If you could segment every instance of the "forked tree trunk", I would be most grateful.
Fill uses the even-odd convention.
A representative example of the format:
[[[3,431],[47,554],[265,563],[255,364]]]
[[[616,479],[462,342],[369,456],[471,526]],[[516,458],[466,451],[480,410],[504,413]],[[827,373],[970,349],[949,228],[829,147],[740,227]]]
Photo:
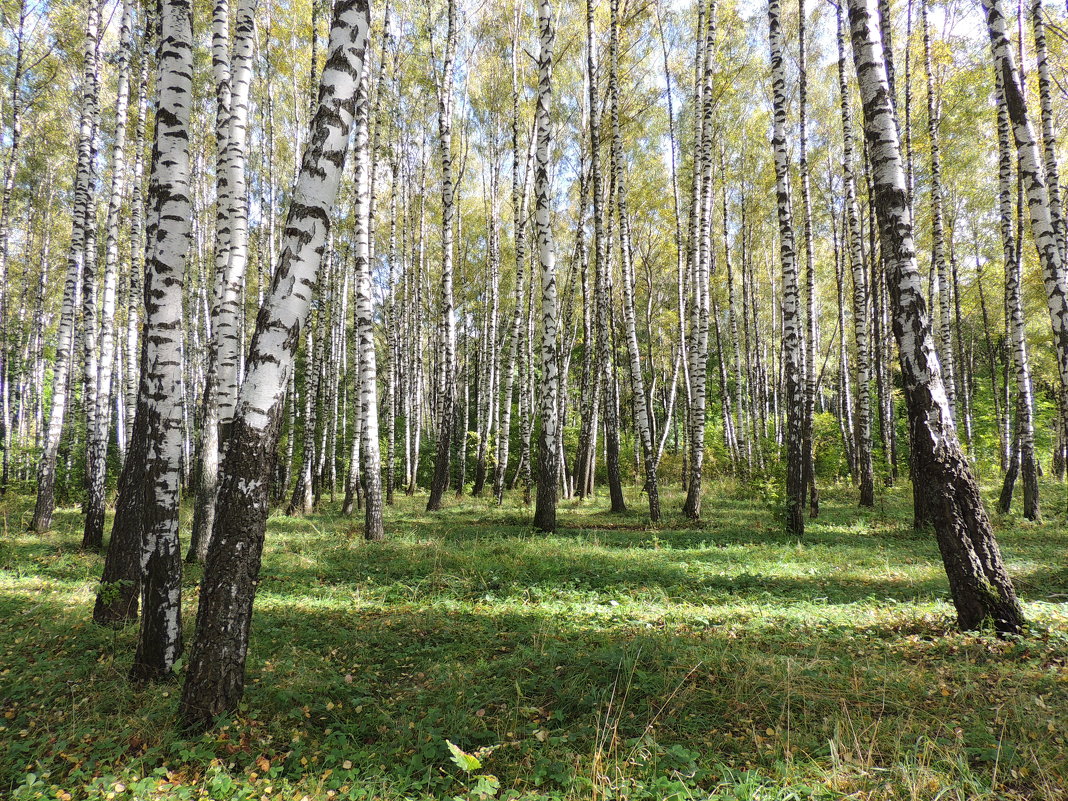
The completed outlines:
[[[224,462],[213,537],[205,567],[196,630],[179,713],[187,727],[207,728],[217,714],[235,709],[243,693],[245,660],[268,509],[269,480],[273,470],[288,375],[291,370],[301,329],[306,323],[350,137],[357,89],[363,69],[369,22],[368,0],[341,0],[335,7],[327,61],[322,74],[319,107],[311,125],[311,134],[285,225],[286,235],[268,296],[258,318],[237,411]]]
[[[874,193],[892,308],[893,329],[898,343],[904,388],[913,436],[913,475],[925,494],[961,628],[973,630],[989,620],[1000,633],[1018,633],[1024,624],[1022,609],[1002,560],[974,478],[959,443],[941,375],[917,267],[905,175],[901,159],[897,127],[875,20],[874,0],[848,0],[854,59],[863,103],[866,137],[872,153]]]

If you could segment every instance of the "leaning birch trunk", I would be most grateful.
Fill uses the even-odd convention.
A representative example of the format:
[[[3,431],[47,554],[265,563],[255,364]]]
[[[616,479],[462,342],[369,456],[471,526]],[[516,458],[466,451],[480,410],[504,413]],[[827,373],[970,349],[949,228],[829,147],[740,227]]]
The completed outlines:
[[[558,313],[554,240],[550,220],[550,198],[549,171],[551,82],[554,35],[550,0],[540,0],[538,7],[540,42],[538,65],[539,79],[537,101],[537,142],[534,173],[535,219],[542,292],[541,399],[542,426],[539,441],[536,503],[533,524],[536,529],[547,532],[556,532],[556,508],[558,491],[559,371],[557,348]]]
[[[149,193],[150,205],[158,220],[154,236],[149,239],[145,280],[145,328],[137,418],[142,419],[147,443],[143,460],[129,459],[125,468],[142,484],[140,509],[125,508],[123,513],[136,516],[141,534],[141,628],[131,676],[139,681],[167,677],[182,650],[181,615],[181,559],[178,536],[182,439],[182,393],[183,281],[191,240],[192,211],[189,158],[189,123],[192,100],[192,10],[189,0],[166,0],[162,3],[157,78],[158,93],[155,143]]]
[[[999,177],[998,206],[1005,275],[1005,302],[1010,336],[1012,359],[1017,389],[1017,415],[1018,459],[1024,485],[1024,517],[1037,521],[1039,514],[1039,493],[1037,479],[1037,467],[1034,448],[1033,391],[1025,331],[1021,292],[1021,265],[1016,256],[1016,247],[1012,219],[1012,174],[1008,110],[1004,101],[1003,82],[1000,72],[995,72],[999,158]],[[1017,466],[1013,464],[1005,474],[999,511],[1004,515],[1009,511]]]
[[[60,321],[53,379],[52,403],[37,475],[37,498],[30,529],[37,532],[44,532],[50,528],[55,499],[56,461],[65,418],[69,379],[74,355],[74,337],[78,291],[82,278],[85,256],[86,230],[91,210],[92,156],[96,102],[96,45],[99,22],[99,8],[96,0],[89,0],[86,28],[84,34],[82,92],[71,236],[68,254],[68,270]]]
[[[615,191],[620,240],[620,256],[623,290],[623,311],[630,371],[635,423],[641,444],[645,474],[645,489],[648,497],[650,520],[655,523],[661,519],[656,469],[656,456],[651,427],[651,414],[647,403],[635,317],[635,280],[631,254],[630,220],[628,216],[626,186],[622,176],[623,164],[623,150],[619,111],[619,0],[611,0],[610,7],[611,27],[609,51],[609,98],[612,129],[610,171]]]
[[[442,497],[449,484],[452,434],[456,389],[456,332],[453,287],[453,249],[455,206],[455,193],[452,158],[452,115],[454,68],[456,41],[456,0],[448,0],[448,27],[438,104],[439,120],[439,147],[442,177],[442,209],[441,232],[442,264],[441,288],[442,342],[440,377],[440,402],[435,461],[427,507],[428,512],[440,509]]]
[[[1022,609],[1004,565],[976,483],[960,445],[943,383],[916,261],[911,219],[894,110],[890,97],[881,45],[875,27],[874,0],[849,0],[854,60],[863,102],[866,138],[872,153],[874,194],[890,297],[893,328],[898,343],[903,383],[913,436],[913,480],[921,483],[944,563],[960,626],[971,630],[990,620],[999,632],[1017,633],[1024,623]]]
[[[782,347],[783,375],[785,386],[786,422],[786,528],[791,535],[804,534],[804,508],[806,484],[806,470],[803,445],[805,400],[802,370],[802,347],[800,302],[789,181],[789,164],[786,137],[786,105],[782,31],[779,0],[771,0],[769,4],[769,23],[774,116],[772,140],[776,177],[776,188],[782,274]]]
[[[107,471],[107,452],[111,419],[110,408],[112,377],[115,360],[115,319],[118,273],[120,216],[126,179],[126,126],[129,97],[129,64],[132,47],[132,5],[130,0],[124,0],[121,20],[117,70],[118,76],[115,106],[115,134],[112,151],[112,174],[106,224],[106,249],[100,320],[100,356],[97,372],[96,403],[92,429],[86,433],[89,438],[87,472],[88,496],[82,546],[98,548],[102,545],[105,513],[105,487]]]
[[[860,495],[859,505],[866,507],[874,507],[874,484],[872,450],[869,330],[869,293],[864,258],[860,217],[854,168],[852,117],[846,77],[845,24],[841,6],[836,6],[838,57],[838,71],[843,133],[843,167],[849,259],[853,282],[852,305],[857,367],[855,426],[856,464]]]
[[[1068,398],[1068,289],[1066,285],[1065,267],[1051,210],[1050,196],[1044,179],[1035,136],[1021,88],[1011,43],[1007,35],[999,0],[984,0],[983,5],[986,16],[995,67],[1001,75],[1003,93],[1016,148],[1021,182],[1027,194],[1026,203],[1030,216],[1030,223],[1042,269],[1061,383],[1061,392]]]
[[[1051,82],[1041,0],[1032,0],[1031,13],[1036,55],[1036,61],[1040,99],[1043,155],[1050,205],[1051,219],[1056,235],[1063,263],[1068,257],[1068,247],[1066,240],[1065,223],[1059,178],[1059,167],[1056,155],[1057,144],[1054,129]]]
[[[285,226],[286,234],[267,298],[260,312],[223,465],[214,532],[204,571],[196,631],[180,708],[182,722],[193,727],[208,727],[217,714],[235,709],[242,696],[249,630],[265,531],[269,486],[274,464],[288,375],[291,371],[301,328],[306,324],[351,132],[356,92],[363,69],[369,19],[368,0],[342,0],[335,7],[328,58],[322,73],[319,103]]]

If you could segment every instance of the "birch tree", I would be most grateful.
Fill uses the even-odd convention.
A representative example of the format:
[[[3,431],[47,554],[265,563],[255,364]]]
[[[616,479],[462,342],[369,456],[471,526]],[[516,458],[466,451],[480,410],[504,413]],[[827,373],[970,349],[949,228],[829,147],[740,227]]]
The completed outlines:
[[[655,446],[653,442],[651,413],[648,407],[636,325],[635,302],[635,281],[631,249],[630,220],[628,214],[626,183],[623,176],[623,147],[619,113],[619,0],[610,0],[611,25],[610,40],[609,100],[612,129],[610,171],[613,184],[620,237],[620,261],[622,274],[623,310],[634,409],[635,425],[641,445],[645,474],[645,488],[648,498],[651,522],[658,522],[660,518],[659,492],[657,483]]]
[[[550,0],[538,0],[540,47],[538,60],[537,137],[534,177],[536,233],[541,274],[542,338],[541,351],[541,432],[539,437],[537,488],[534,527],[545,532],[556,532],[556,509],[558,490],[558,442],[560,427],[558,403],[559,371],[557,344],[558,317],[555,249],[550,217],[549,153],[551,140],[550,119],[554,33]]]
[[[65,419],[69,377],[73,365],[76,312],[86,253],[86,231],[92,212],[92,193],[93,160],[98,81],[97,70],[97,43],[99,24],[99,3],[95,0],[88,0],[86,24],[83,40],[83,64],[80,94],[80,112],[71,235],[67,263],[67,273],[58,334],[53,380],[52,403],[37,473],[37,497],[30,528],[38,533],[50,529],[55,500],[56,461]]]
[[[1061,383],[1061,392],[1068,398],[1068,292],[1063,255],[1051,209],[1050,196],[1039,159],[1038,148],[1026,104],[999,0],[984,0],[983,4],[995,67],[1001,77],[1001,85],[1015,146],[1021,185],[1026,192],[1026,202],[1032,232],[1041,265]]]
[[[847,243],[847,250],[853,283],[852,302],[854,336],[857,368],[855,428],[856,464],[861,506],[874,507],[874,485],[872,452],[869,333],[869,293],[864,262],[863,241],[854,167],[852,117],[846,74],[845,31],[844,16],[840,5],[835,7],[838,53],[838,72],[843,138],[843,170]]]
[[[442,188],[441,246],[442,252],[441,287],[442,352],[438,378],[440,397],[439,417],[434,469],[427,506],[428,512],[440,509],[443,495],[449,483],[453,421],[456,391],[456,329],[453,284],[453,246],[455,219],[455,191],[452,156],[452,115],[455,54],[457,35],[457,0],[447,0],[447,31],[438,101],[439,147]]]
[[[916,261],[912,221],[907,201],[907,184],[901,156],[898,132],[876,20],[875,0],[848,0],[854,60],[862,98],[866,139],[872,155],[874,192],[895,336],[898,344],[903,383],[913,437],[913,477],[925,494],[961,628],[974,629],[990,620],[999,632],[1018,633],[1024,624],[1023,613],[999,551],[974,478],[959,442],[940,370]]]
[[[356,94],[364,66],[369,20],[367,0],[341,0],[335,5],[328,55],[322,74],[318,105],[288,213],[282,246],[249,352],[235,419],[224,461],[212,541],[205,566],[195,635],[180,707],[181,720],[193,727],[209,727],[217,714],[235,709],[243,692],[249,629],[266,524],[269,480],[273,470],[287,380],[314,293],[352,126]]]
[[[773,112],[772,150],[774,155],[782,280],[782,352],[786,410],[786,529],[793,535],[803,535],[806,474],[804,447],[804,417],[806,402],[804,394],[800,303],[790,191],[789,159],[786,138],[786,112],[785,73],[783,63],[783,39],[779,0],[769,0],[769,30],[771,53]]]
[[[182,379],[183,280],[191,241],[192,206],[190,184],[189,122],[193,96],[192,8],[188,0],[162,0],[157,78],[156,134],[148,200],[156,223],[146,260],[145,329],[137,412],[147,442],[143,461],[128,459],[125,468],[142,484],[140,509],[123,508],[123,513],[138,515],[141,538],[141,626],[131,676],[141,681],[169,676],[182,650],[181,613],[181,557],[178,537],[182,435],[181,383]]]

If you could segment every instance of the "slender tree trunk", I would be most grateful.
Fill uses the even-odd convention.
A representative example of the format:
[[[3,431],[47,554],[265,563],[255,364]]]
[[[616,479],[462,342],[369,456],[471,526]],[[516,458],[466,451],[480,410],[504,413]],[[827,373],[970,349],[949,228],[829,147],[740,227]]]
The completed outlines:
[[[1026,205],[1030,214],[1031,227],[1042,268],[1061,383],[1061,393],[1068,393],[1068,295],[1062,251],[1047,185],[1043,178],[1037,145],[1022,91],[1011,45],[1005,30],[1005,22],[999,0],[984,0],[983,4],[996,68],[1000,74],[1002,91],[1016,147],[1021,185],[1027,192]]]
[[[1012,220],[1012,175],[1008,109],[1005,102],[1003,78],[1000,72],[995,72],[999,157],[999,176],[998,209],[1003,250],[1005,278],[1005,306],[1007,312],[1017,393],[1016,411],[1017,419],[1012,457],[1005,475],[998,509],[1003,515],[1008,513],[1017,472],[1021,472],[1024,482],[1024,517],[1037,521],[1039,514],[1039,495],[1034,444],[1033,397],[1030,363],[1027,348],[1021,290],[1021,266],[1016,257],[1016,248]]]
[[[866,136],[875,165],[874,190],[892,305],[894,333],[898,343],[903,381],[913,433],[913,479],[923,487],[961,627],[972,630],[990,619],[998,632],[1019,633],[1025,620],[999,551],[975,481],[959,443],[942,380],[916,262],[905,175],[901,159],[899,141],[883,56],[876,36],[874,0],[848,0],[854,59],[863,102]]]
[[[455,196],[452,156],[452,113],[455,51],[457,35],[456,0],[448,0],[448,26],[438,103],[439,125],[439,147],[442,177],[442,221],[441,225],[442,259],[441,293],[442,339],[442,360],[440,372],[440,403],[435,463],[427,507],[428,512],[440,509],[443,495],[449,484],[451,456],[451,440],[456,394],[456,333],[453,279]]]
[[[356,193],[355,216],[355,302],[356,330],[359,346],[359,399],[361,426],[360,431],[365,502],[365,538],[372,541],[384,540],[377,390],[377,370],[373,324],[373,301],[371,291],[370,243],[372,207],[370,183],[374,160],[369,153],[368,138],[369,71],[364,70],[357,99],[357,121],[354,151]]]
[[[635,280],[631,249],[630,221],[628,216],[626,183],[623,176],[623,147],[619,113],[619,0],[610,0],[611,20],[609,85],[608,89],[612,130],[610,168],[616,202],[616,209],[620,235],[620,256],[623,290],[623,311],[629,361],[634,419],[641,447],[645,473],[645,490],[648,496],[650,519],[654,523],[660,520],[660,509],[656,470],[651,411],[647,405],[635,316]]]
[[[77,163],[74,185],[75,190],[67,273],[53,372],[52,403],[38,470],[36,503],[30,529],[38,533],[50,529],[55,502],[56,463],[70,390],[69,379],[73,364],[77,306],[85,264],[87,229],[93,208],[92,193],[93,158],[97,96],[96,63],[99,9],[97,0],[89,0],[83,50],[83,68]]]
[[[806,319],[801,351],[805,385],[804,390],[804,401],[802,447],[806,489],[809,497],[810,517],[815,518],[819,512],[819,497],[815,474],[813,446],[813,419],[817,389],[816,361],[819,351],[816,325],[815,260],[812,227],[811,193],[808,161],[806,39],[806,21],[804,0],[799,0],[799,102],[800,148],[799,168],[801,183],[803,214],[803,234],[805,242],[805,276],[806,288],[805,307]]]
[[[536,228],[542,292],[541,403],[542,421],[538,452],[537,494],[533,525],[537,529],[548,532],[556,532],[556,508],[558,489],[558,439],[561,433],[558,406],[559,372],[557,349],[558,322],[555,250],[550,220],[550,193],[549,172],[551,83],[554,34],[550,0],[539,0],[538,11],[540,46],[538,61],[539,80],[536,112],[538,120],[534,178]]]
[[[306,321],[317,277],[350,136],[357,89],[363,70],[369,20],[367,0],[341,0],[335,7],[328,55],[321,82],[320,101],[284,229],[286,233],[271,287],[257,323],[234,423],[223,465],[214,534],[205,567],[195,636],[179,713],[184,724],[196,728],[209,727],[216,715],[236,708],[243,692],[249,630],[266,523],[268,482],[273,466],[288,374],[292,369],[299,334]]]
[[[702,3],[699,8],[698,53],[698,82],[701,88],[695,100],[699,101],[700,107],[695,106],[695,136],[693,190],[691,200],[690,260],[692,297],[689,307],[688,375],[690,380],[689,391],[688,467],[683,515],[694,520],[700,519],[704,461],[707,396],[707,375],[709,320],[709,278],[712,262],[710,205],[713,155],[712,123],[715,100],[712,93],[714,69],[715,19],[716,6],[713,0],[706,5]]]
[[[873,474],[870,387],[871,382],[869,344],[869,296],[866,271],[864,265],[863,242],[854,168],[852,118],[846,77],[845,28],[842,9],[837,7],[838,70],[843,134],[843,165],[849,260],[853,282],[852,305],[857,367],[855,429],[856,457],[861,506],[874,507],[874,478]]]
[[[786,139],[786,109],[785,76],[783,64],[783,40],[779,0],[770,0],[769,11],[773,99],[774,109],[772,143],[775,163],[781,263],[783,287],[782,304],[783,323],[782,350],[787,426],[786,529],[792,535],[803,535],[806,482],[806,464],[804,448],[804,416],[806,403],[804,389],[800,303],[790,191],[789,162]]]

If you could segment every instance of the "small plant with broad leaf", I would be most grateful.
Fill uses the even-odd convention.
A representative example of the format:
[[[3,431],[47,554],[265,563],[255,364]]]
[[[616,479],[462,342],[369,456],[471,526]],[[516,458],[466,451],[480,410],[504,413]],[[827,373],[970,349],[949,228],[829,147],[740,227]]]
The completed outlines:
[[[496,797],[500,789],[500,783],[496,776],[485,774],[472,775],[481,768],[482,764],[478,757],[463,750],[450,741],[446,740],[453,763],[471,778],[475,780],[475,785],[469,789],[468,798],[473,798],[482,801]],[[454,796],[453,801],[468,801],[462,796]]]

